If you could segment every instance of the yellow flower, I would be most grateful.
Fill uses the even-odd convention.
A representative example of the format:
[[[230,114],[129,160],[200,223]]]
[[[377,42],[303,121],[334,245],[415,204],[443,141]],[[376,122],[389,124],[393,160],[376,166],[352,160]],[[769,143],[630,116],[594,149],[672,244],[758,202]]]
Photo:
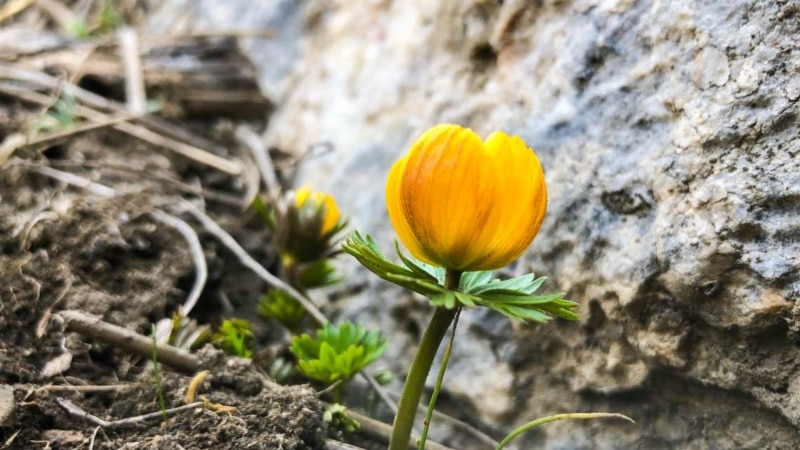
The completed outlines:
[[[313,192],[309,186],[304,186],[295,193],[295,204],[297,208],[301,210],[305,208],[307,202],[311,202],[310,206],[315,211],[322,211],[324,217],[319,235],[324,235],[336,228],[340,218],[340,213],[337,205],[332,195],[325,193],[317,192]]]
[[[341,222],[341,215],[335,200],[330,194],[311,191],[310,187],[306,186],[289,195],[277,214],[275,228],[277,243],[285,267],[300,263],[309,263],[324,257],[331,251],[332,240],[335,235],[344,228],[346,224]]]
[[[388,176],[386,198],[389,216],[401,241],[414,256],[427,263],[458,271],[491,270],[506,266],[522,255],[537,234],[546,210],[547,196],[542,167],[535,153],[518,137],[496,131],[483,142],[474,131],[455,125],[437,125],[418,138],[407,155],[394,164]]]

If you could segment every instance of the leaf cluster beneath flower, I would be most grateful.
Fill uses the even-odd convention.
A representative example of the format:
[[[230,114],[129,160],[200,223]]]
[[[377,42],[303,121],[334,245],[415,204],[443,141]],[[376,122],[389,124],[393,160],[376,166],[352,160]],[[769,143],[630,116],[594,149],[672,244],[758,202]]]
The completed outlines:
[[[510,318],[523,321],[546,322],[556,317],[568,320],[578,320],[578,315],[574,310],[579,304],[563,298],[564,292],[542,295],[533,295],[546,280],[545,276],[536,278],[531,274],[505,280],[494,279],[491,271],[466,272],[462,275],[458,290],[452,290],[444,287],[446,272],[444,268],[433,266],[406,256],[397,247],[397,253],[404,265],[399,265],[387,260],[372,238],[368,235],[362,236],[357,230],[347,236],[342,246],[343,250],[353,256],[368,269],[383,279],[428,297],[433,305],[450,309],[460,305],[471,308],[482,306],[496,311]]]
[[[368,331],[358,325],[349,322],[345,322],[337,326],[329,323],[318,329],[316,339],[307,334],[294,337],[290,350],[297,357],[299,370],[307,377],[326,383],[332,383],[342,379],[346,381],[380,356],[386,349],[388,342],[378,331]]]

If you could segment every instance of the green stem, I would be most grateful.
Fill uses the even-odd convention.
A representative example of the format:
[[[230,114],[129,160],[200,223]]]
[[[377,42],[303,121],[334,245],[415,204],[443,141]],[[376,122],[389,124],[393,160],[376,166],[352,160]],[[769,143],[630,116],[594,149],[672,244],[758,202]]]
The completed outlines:
[[[343,404],[343,398],[344,384],[343,382],[339,382],[337,386],[334,387],[333,393],[333,397],[334,403]]]
[[[401,396],[394,422],[392,434],[390,439],[389,450],[407,450],[410,440],[417,407],[419,403],[426,379],[441,342],[456,314],[456,310],[437,307],[423,336],[409,371]],[[445,282],[445,287],[449,289],[458,288],[461,272],[447,270]]]
[[[558,414],[545,417],[526,423],[513,431],[502,440],[497,446],[495,450],[502,450],[513,438],[537,426],[561,420],[578,419],[616,418],[620,418],[631,422],[636,423],[634,420],[627,416],[616,413],[568,413],[564,414]]]
[[[451,352],[453,347],[455,335],[461,310],[461,306],[456,306],[456,314],[453,322],[450,340],[444,351],[436,382],[433,389],[426,413],[425,419],[423,423],[423,429],[419,441],[418,450],[424,450],[429,428],[434,410],[449,360]]]

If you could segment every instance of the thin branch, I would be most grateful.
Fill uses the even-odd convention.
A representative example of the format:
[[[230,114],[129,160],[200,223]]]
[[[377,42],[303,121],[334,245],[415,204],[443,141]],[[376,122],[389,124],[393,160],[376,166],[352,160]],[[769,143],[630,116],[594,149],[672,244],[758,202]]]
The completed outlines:
[[[203,402],[197,402],[177,407],[133,417],[111,421],[107,421],[89,413],[65,398],[57,397],[56,402],[68,413],[72,415],[86,420],[100,427],[112,429],[125,427],[138,424],[145,421],[154,419],[161,418],[165,415],[173,414],[179,412],[194,409],[203,406]]]
[[[181,192],[202,197],[208,200],[218,202],[229,206],[242,207],[242,202],[240,198],[218,191],[205,189],[199,186],[191,185],[165,175],[159,174],[150,169],[145,169],[101,161],[71,161],[61,160],[32,162],[16,159],[7,165],[13,167],[33,168],[43,166],[69,168],[94,168],[117,172],[130,177],[136,177],[140,179],[146,179],[170,185]]]
[[[340,379],[325,388],[321,390],[316,392],[316,396],[321,398],[324,395],[332,391],[342,384],[343,381],[344,380]]]
[[[90,441],[89,448],[88,450],[93,450],[95,442],[96,436],[98,432],[101,428],[100,426],[97,426],[92,434]]]
[[[64,321],[68,330],[77,332],[85,336],[95,338],[140,356],[147,357],[152,356],[153,347],[151,339],[128,329],[106,322],[99,318],[89,316],[81,312],[73,310],[65,310],[57,313]],[[155,349],[157,358],[159,362],[178,370],[190,373],[196,372],[200,366],[199,359],[194,355],[170,345],[158,344]]]
[[[145,88],[145,84],[142,69],[142,64],[140,56],[138,40],[136,32],[128,26],[123,26],[117,32],[117,37],[119,45],[119,50],[121,54],[125,78],[126,105],[129,112],[137,116],[146,114],[147,110]]]
[[[365,450],[364,448],[356,446],[342,442],[331,439],[326,439],[325,443],[326,445],[326,450]]]
[[[116,192],[113,188],[97,183],[91,181],[87,179],[67,172],[63,172],[46,166],[41,166],[33,169],[35,172],[84,189],[96,195],[104,197],[113,197]]]
[[[240,263],[252,271],[268,284],[278,289],[285,291],[301,304],[314,319],[318,324],[325,324],[329,322],[327,318],[310,299],[276,276],[272,274],[249,255],[245,249],[241,247],[233,237],[223,229],[212,219],[193,204],[187,201],[181,202],[182,208],[196,218],[202,225],[231,251],[239,259]]]
[[[269,151],[265,146],[262,139],[254,132],[249,128],[245,126],[239,126],[235,132],[235,137],[250,150],[252,156],[259,170],[261,176],[270,198],[275,199],[279,197],[281,188],[276,175],[275,167],[269,155]]]
[[[46,143],[52,141],[72,136],[73,135],[111,126],[134,119],[137,117],[129,113],[108,116],[105,120],[81,124],[64,130],[41,135],[20,144],[28,146]]]
[[[194,283],[190,292],[184,303],[179,309],[179,313],[184,317],[187,317],[196,304],[205,286],[208,276],[208,267],[200,240],[193,228],[187,223],[181,219],[159,210],[157,210],[151,213],[157,220],[173,228],[181,234],[188,243],[194,264],[196,274]]]
[[[107,392],[111,391],[114,392],[136,388],[140,386],[136,384],[101,385],[54,385],[50,384],[39,387],[38,389],[53,392],[69,391],[70,392]]]

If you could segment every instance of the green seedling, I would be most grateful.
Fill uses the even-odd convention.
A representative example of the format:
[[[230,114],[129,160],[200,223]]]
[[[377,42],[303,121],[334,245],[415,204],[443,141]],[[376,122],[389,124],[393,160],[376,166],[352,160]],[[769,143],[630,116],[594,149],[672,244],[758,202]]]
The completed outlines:
[[[110,33],[123,24],[123,19],[115,7],[112,2],[106,2],[100,12],[98,18],[96,30],[96,34],[103,35]]]
[[[222,322],[218,331],[213,335],[212,340],[215,344],[230,354],[245,358],[251,358],[253,352],[254,340],[250,323],[242,319],[227,319]]]
[[[317,331],[316,339],[307,334],[293,338],[290,350],[297,357],[299,370],[309,378],[328,384],[332,384],[340,381],[345,382],[379,357],[386,349],[388,342],[378,331],[367,331],[362,327],[349,322],[345,322],[337,326],[329,323]],[[342,389],[341,383],[334,392],[335,400],[340,401]]]
[[[274,289],[261,297],[257,306],[258,313],[264,317],[275,319],[285,327],[291,331],[295,331],[306,314],[304,307],[288,293],[282,290]]]
[[[35,122],[31,128],[30,134],[31,139],[41,133],[56,132],[65,130],[74,127],[77,121],[77,105],[75,99],[69,95],[65,94],[57,100],[39,120]]]
[[[348,433],[352,433],[356,431],[360,428],[360,424],[354,419],[347,414],[347,408],[339,403],[335,403],[327,408],[323,415],[323,421],[330,426],[340,429]]]

